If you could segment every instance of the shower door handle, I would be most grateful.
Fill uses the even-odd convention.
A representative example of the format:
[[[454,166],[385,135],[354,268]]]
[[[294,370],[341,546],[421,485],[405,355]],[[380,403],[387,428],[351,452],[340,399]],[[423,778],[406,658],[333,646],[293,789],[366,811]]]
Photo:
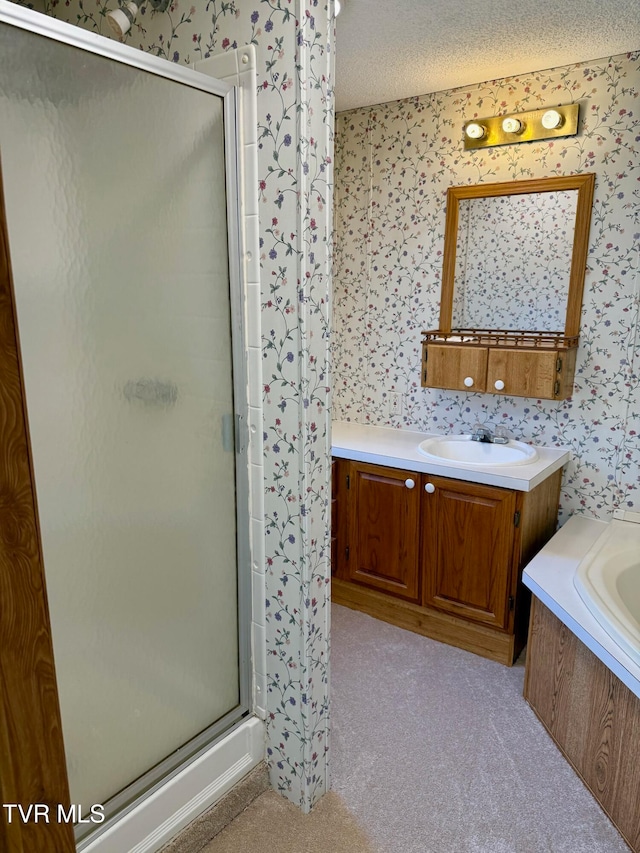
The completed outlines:
[[[222,444],[224,452],[235,452],[239,455],[246,450],[245,420],[243,416],[239,414],[226,413],[222,417]]]
[[[235,425],[236,429],[235,436],[236,440],[235,445],[236,454],[240,455],[245,452],[247,444],[247,434],[246,436],[247,425],[244,417],[238,413],[235,414]]]

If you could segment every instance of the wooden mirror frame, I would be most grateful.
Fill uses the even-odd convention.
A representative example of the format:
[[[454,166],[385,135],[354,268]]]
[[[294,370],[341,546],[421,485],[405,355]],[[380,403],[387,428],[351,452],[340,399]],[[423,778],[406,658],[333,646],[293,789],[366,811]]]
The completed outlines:
[[[451,334],[459,209],[460,201],[470,199],[534,193],[574,190],[578,191],[577,205],[564,334],[568,337],[578,336],[579,332],[593,195],[595,180],[595,173],[519,181],[450,187],[447,192],[447,201],[439,331],[446,334]]]

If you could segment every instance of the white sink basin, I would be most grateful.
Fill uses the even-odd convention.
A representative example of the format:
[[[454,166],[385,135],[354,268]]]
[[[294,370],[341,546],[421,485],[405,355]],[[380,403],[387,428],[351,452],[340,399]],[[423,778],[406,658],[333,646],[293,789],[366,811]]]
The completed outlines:
[[[452,462],[482,467],[491,466],[512,466],[528,464],[536,460],[538,455],[535,448],[521,442],[511,440],[506,444],[472,441],[470,435],[461,435],[457,436],[446,436],[427,439],[419,444],[418,449],[423,455],[437,461]]]

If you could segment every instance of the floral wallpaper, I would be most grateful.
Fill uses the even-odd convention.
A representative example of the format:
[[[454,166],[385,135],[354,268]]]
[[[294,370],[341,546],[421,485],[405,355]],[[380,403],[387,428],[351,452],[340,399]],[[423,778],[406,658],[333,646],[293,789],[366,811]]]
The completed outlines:
[[[471,199],[461,202],[459,215],[452,325],[456,328],[467,328],[564,332],[578,192],[566,191]]]
[[[256,188],[261,267],[262,374],[264,381],[263,418],[267,676],[267,749],[272,785],[307,811],[328,786],[329,476],[330,438],[328,329],[329,325],[332,214],[333,94],[333,0],[174,0],[165,14],[142,9],[125,41],[130,45],[184,65],[247,44],[255,44],[257,59],[258,184]],[[45,0],[40,7],[37,0],[22,4],[95,32],[109,35],[105,13],[118,4],[113,0]]]
[[[334,419],[442,433],[468,431],[476,421],[505,425],[513,437],[545,445],[570,447],[573,458],[565,470],[561,499],[561,520],[576,512],[604,518],[616,507],[640,508],[640,249],[640,137],[637,132],[640,108],[640,52],[611,57],[341,113],[336,121],[333,384]],[[596,178],[574,395],[562,402],[428,389],[420,387],[420,331],[437,328],[447,187],[594,171]],[[461,125],[469,118],[576,102],[581,104],[581,129],[575,137],[464,152]],[[528,287],[513,288],[509,302],[530,300]],[[400,395],[401,415],[390,415],[390,394]]]

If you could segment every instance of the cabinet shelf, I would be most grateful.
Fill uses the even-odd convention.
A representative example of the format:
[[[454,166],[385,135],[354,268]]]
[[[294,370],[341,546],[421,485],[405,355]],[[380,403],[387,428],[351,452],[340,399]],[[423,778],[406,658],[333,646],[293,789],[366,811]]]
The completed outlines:
[[[570,349],[578,346],[579,336],[570,337],[558,332],[473,329],[455,329],[448,333],[437,330],[423,331],[423,342],[451,343],[464,343],[465,345],[510,347],[532,349]]]
[[[562,400],[572,395],[578,338],[559,333],[472,329],[454,329],[450,333],[437,330],[423,332],[421,384],[425,387],[547,399]]]

